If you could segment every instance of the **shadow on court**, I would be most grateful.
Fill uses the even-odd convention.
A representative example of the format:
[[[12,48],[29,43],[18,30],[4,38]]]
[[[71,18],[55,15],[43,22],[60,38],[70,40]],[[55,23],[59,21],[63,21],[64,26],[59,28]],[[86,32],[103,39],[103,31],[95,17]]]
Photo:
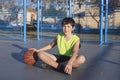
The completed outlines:
[[[21,41],[1,41],[0,44],[0,64],[1,62],[0,67],[1,71],[0,72],[0,80],[38,80],[76,80],[119,80],[120,78],[119,73],[120,75],[120,52],[119,54],[120,49],[120,45],[118,44],[105,44],[102,46],[97,45],[99,44],[89,43],[82,43],[82,45],[80,49],[79,54],[83,53],[86,57],[86,63],[82,65],[76,69],[74,69],[72,75],[70,76],[63,74],[48,68],[46,69],[39,67],[41,62],[42,61],[38,61],[36,65],[32,66],[26,65],[23,60],[23,56],[25,51],[30,47],[39,48],[44,45],[45,45],[50,41],[42,41],[30,40],[25,43],[25,44]],[[50,52],[54,53],[56,52],[56,48],[50,51]]]

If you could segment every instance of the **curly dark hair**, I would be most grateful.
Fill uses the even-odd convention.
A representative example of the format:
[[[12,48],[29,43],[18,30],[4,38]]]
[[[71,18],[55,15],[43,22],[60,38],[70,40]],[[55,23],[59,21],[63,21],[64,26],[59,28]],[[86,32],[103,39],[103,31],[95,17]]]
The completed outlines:
[[[63,19],[62,22],[62,26],[66,25],[67,24],[71,24],[73,28],[75,26],[75,22],[73,18],[67,17]]]

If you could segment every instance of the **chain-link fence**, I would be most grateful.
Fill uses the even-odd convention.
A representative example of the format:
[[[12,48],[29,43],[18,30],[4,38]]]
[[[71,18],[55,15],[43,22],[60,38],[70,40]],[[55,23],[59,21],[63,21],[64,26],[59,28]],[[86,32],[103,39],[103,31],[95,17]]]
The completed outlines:
[[[21,5],[19,6],[18,4],[23,4],[19,2],[17,2],[14,0],[0,0],[0,39],[22,39],[22,38],[23,33],[22,32],[23,28],[22,30],[23,24],[23,7]]]
[[[39,35],[41,39],[53,39],[58,33],[62,31],[62,29],[61,22],[64,17],[68,17],[69,16],[73,17],[76,22],[75,30],[74,33],[78,34],[80,37],[82,41],[99,41],[100,31],[100,5],[101,7],[99,0],[39,0],[40,3],[37,5],[38,0],[27,0],[27,5],[26,3],[27,9],[26,13],[27,23],[27,38],[35,38]],[[15,39],[19,38],[20,40],[23,36],[23,0],[0,0],[0,39],[6,38],[7,39],[15,38]],[[119,0],[117,2],[112,0],[109,0],[108,3],[108,27],[107,38],[109,42],[112,41],[120,41],[120,7]],[[37,19],[39,19],[38,23],[39,22],[40,23],[39,28],[40,33],[38,34],[37,31]],[[103,34],[104,36],[104,32],[105,26],[103,28]],[[103,17],[104,21],[105,19],[105,14]],[[105,25],[106,24],[104,23],[101,25]],[[38,11],[38,7],[39,5],[39,10]],[[106,3],[105,1],[104,4]],[[106,1],[108,0],[104,0]],[[38,15],[39,13],[39,17]]]
[[[111,42],[120,42],[120,0],[116,0],[116,1],[111,0],[110,2],[109,0],[108,13],[108,19],[109,23],[107,24],[109,24],[108,31],[108,41]]]

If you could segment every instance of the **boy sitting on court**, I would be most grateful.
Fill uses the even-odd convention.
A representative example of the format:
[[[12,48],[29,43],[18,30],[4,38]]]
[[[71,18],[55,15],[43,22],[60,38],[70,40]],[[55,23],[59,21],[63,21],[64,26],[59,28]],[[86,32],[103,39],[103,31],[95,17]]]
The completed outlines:
[[[34,49],[37,53],[39,59],[42,60],[42,61],[50,66],[51,66],[57,70],[61,72],[68,73],[66,74],[70,74],[72,73],[72,69],[77,67],[84,63],[85,61],[85,56],[82,55],[78,56],[79,46],[80,42],[80,38],[77,35],[73,34],[73,30],[75,29],[75,21],[71,18],[66,17],[66,18],[63,19],[62,24],[62,30],[63,32],[58,34],[54,39],[54,40],[47,45],[39,49],[32,48],[30,49]],[[56,44],[58,48],[58,55],[51,54],[45,51],[48,50],[54,47]],[[67,62],[66,64],[62,64],[65,62]]]

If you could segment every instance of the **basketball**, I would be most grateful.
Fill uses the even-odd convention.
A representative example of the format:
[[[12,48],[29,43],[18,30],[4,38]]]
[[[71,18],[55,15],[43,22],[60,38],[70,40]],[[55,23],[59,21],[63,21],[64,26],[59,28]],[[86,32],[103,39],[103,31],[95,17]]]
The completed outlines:
[[[25,53],[23,57],[25,63],[31,65],[35,64],[38,59],[37,54],[34,50],[30,49],[28,49]]]

